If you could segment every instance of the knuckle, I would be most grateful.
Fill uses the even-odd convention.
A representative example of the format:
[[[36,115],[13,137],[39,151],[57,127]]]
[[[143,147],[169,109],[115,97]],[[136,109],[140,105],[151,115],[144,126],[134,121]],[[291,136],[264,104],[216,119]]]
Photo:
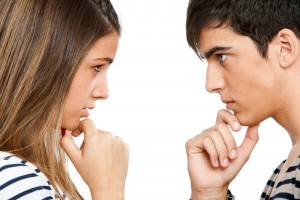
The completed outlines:
[[[203,139],[203,142],[204,146],[212,145],[211,144],[213,139],[209,137],[207,137]]]
[[[104,134],[108,137],[114,137],[112,133],[108,132],[104,132]]]
[[[220,134],[219,131],[214,130],[213,132],[212,130],[210,135],[212,139],[217,139],[215,138],[219,137]]]
[[[113,137],[112,133],[98,129],[97,130],[99,134],[96,135],[101,135],[103,137],[108,137],[106,138]]]
[[[116,143],[120,144],[124,144],[123,139],[119,136],[114,136],[113,138]]]
[[[251,155],[245,155],[243,161],[244,159],[244,163],[245,163],[249,160],[250,156]]]
[[[219,123],[216,125],[216,129],[220,131],[224,130],[225,126],[223,123]]]
[[[187,151],[191,149],[192,145],[192,140],[194,139],[189,139],[187,142],[186,140],[185,147]]]
[[[202,131],[203,132],[199,135],[205,135],[210,133],[210,132],[215,130],[216,129],[215,126],[213,126],[209,128]]]
[[[217,114],[217,118],[216,123],[223,123],[221,122],[229,123],[233,122],[235,119],[236,121],[236,119],[235,115],[231,112],[227,110],[223,109],[222,109],[218,111]]]
[[[223,109],[219,110],[218,109],[217,116],[218,117],[220,117],[224,115],[225,110]]]
[[[125,151],[126,149],[127,155],[129,152],[129,145],[127,143],[123,143],[124,145]]]

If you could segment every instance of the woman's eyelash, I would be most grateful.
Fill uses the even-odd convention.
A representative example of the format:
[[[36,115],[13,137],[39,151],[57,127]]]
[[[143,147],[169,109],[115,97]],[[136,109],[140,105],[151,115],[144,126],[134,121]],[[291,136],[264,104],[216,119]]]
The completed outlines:
[[[101,67],[104,65],[98,65],[94,67],[94,69],[97,73],[101,71]]]

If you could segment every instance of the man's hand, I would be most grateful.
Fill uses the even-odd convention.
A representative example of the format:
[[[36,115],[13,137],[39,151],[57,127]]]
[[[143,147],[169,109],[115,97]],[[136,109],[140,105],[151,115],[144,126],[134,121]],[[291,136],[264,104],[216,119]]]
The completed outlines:
[[[186,147],[188,163],[188,169],[191,181],[192,193],[192,200],[205,199],[226,199],[226,196],[229,183],[233,180],[249,158],[252,151],[258,140],[258,125],[252,127],[248,127],[245,137],[241,145],[238,148],[230,130],[236,132],[240,131],[241,127],[237,118],[230,112],[226,110],[219,110],[215,126],[205,130],[202,133],[186,142]]]

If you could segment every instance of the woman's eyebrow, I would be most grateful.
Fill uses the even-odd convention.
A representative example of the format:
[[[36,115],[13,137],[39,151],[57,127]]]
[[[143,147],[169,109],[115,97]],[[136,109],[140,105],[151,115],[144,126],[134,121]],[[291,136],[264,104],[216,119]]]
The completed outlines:
[[[109,57],[104,57],[106,58],[97,58],[93,60],[99,60],[108,62],[109,64],[113,63],[114,59]]]

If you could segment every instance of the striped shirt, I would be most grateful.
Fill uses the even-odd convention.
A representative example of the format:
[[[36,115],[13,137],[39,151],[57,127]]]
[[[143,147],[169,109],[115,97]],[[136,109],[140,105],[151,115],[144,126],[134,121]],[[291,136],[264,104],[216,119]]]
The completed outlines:
[[[278,175],[285,161],[282,162],[276,169],[273,173],[266,186],[265,187],[260,199],[270,200],[277,199],[291,199],[300,200],[300,155],[295,162],[289,167],[282,178],[278,183],[279,184],[275,185],[275,182]]]
[[[0,152],[0,200],[44,200],[57,199],[54,189],[44,174],[32,164],[13,155],[5,152]],[[65,195],[63,195],[66,199]]]

